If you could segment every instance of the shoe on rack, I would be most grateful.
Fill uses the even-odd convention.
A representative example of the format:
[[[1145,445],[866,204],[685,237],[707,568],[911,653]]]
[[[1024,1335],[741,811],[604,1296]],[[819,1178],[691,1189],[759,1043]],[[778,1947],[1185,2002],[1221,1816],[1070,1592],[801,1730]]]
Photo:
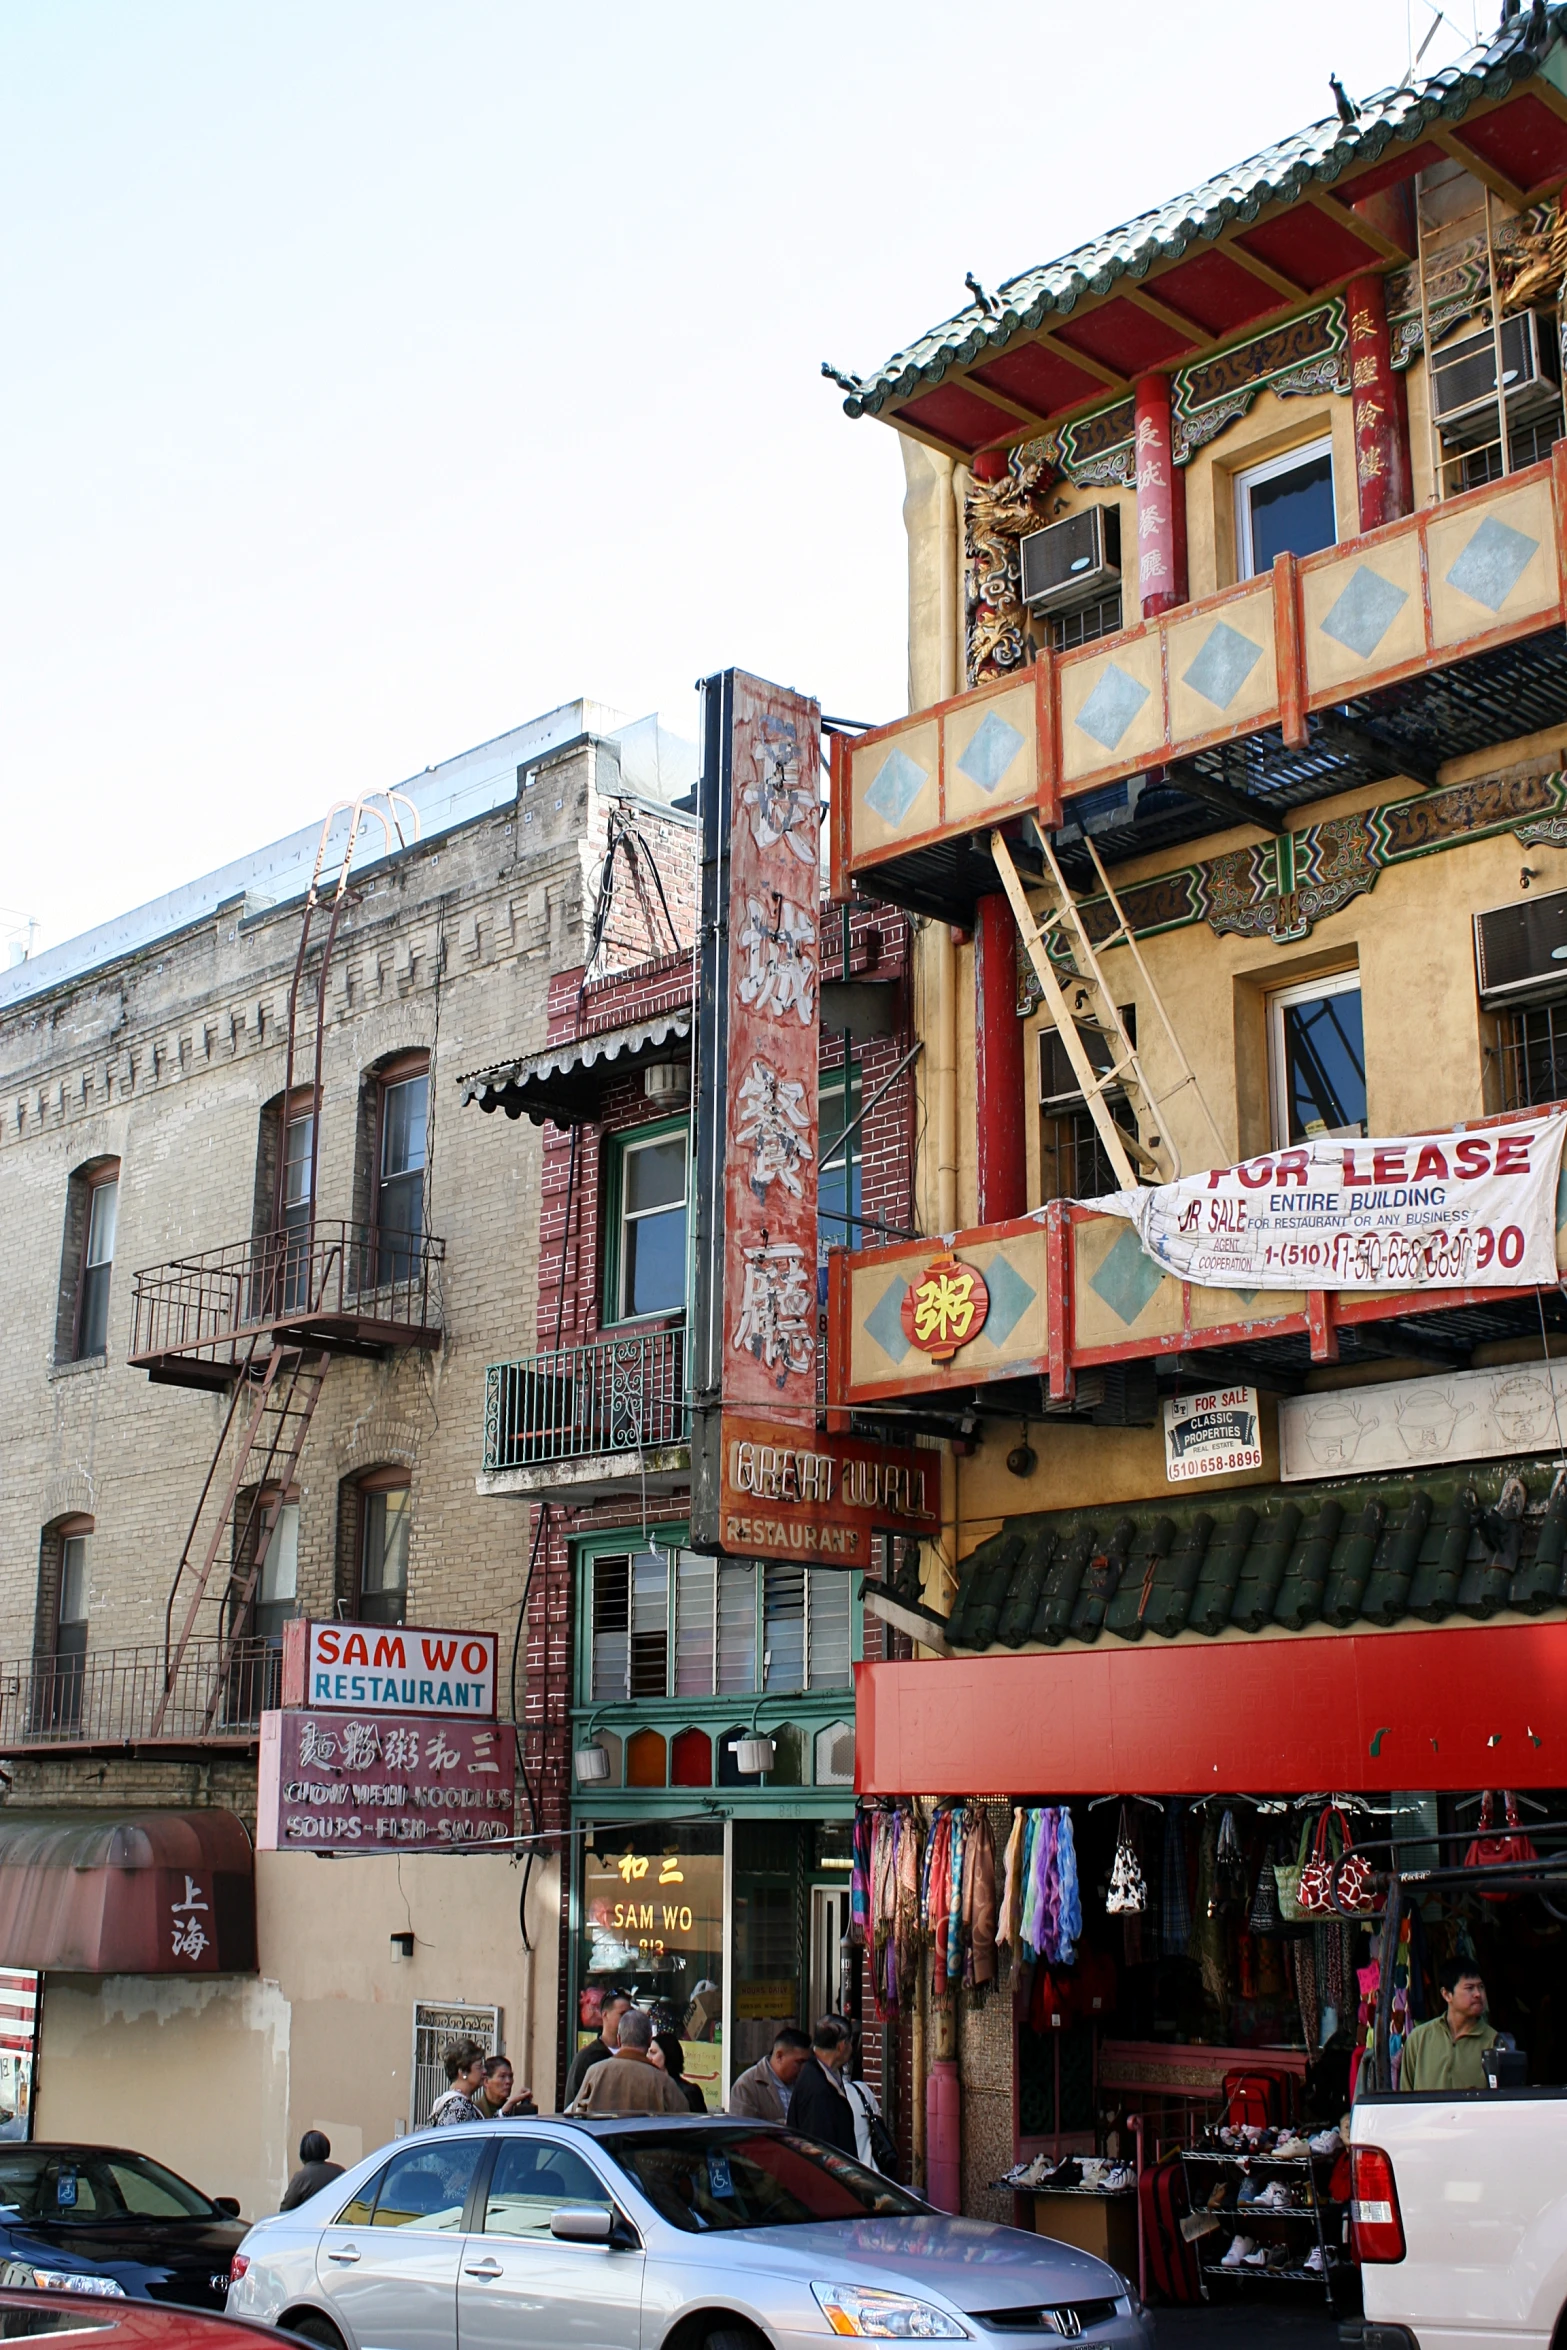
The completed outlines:
[[[1303,2158],[1311,2151],[1309,2143],[1302,2135],[1291,2133],[1279,2140],[1273,2150],[1276,2159],[1287,2160]]]
[[[1335,2126],[1316,2133],[1309,2139],[1311,2153],[1324,2156],[1336,2155],[1342,2150],[1343,2140],[1341,2130]]]
[[[1256,2249],[1255,2240],[1239,2233],[1232,2240],[1219,2265],[1224,2268],[1235,2269],[1246,2263]]]
[[[1134,2184],[1134,2174],[1132,2168],[1124,2164],[1119,2163],[1111,2165],[1101,2182],[1102,2192],[1117,2193],[1127,2191]]]
[[[1254,2175],[1249,2174],[1241,2180],[1237,2200],[1237,2208],[1243,2208],[1253,2206],[1262,2200],[1263,2190],[1259,2181]]]
[[[1269,2247],[1266,2257],[1266,2266],[1271,2269],[1291,2269],[1297,2266],[1297,2256],[1290,2246],[1281,2244]]]
[[[1245,2257],[1241,2265],[1259,2269],[1267,2267],[1270,2263],[1271,2254],[1267,2246],[1258,2244]]]
[[[1216,2212],[1225,2207],[1231,2197],[1234,2181],[1228,2178],[1221,2177],[1214,2186],[1207,2200],[1206,2207],[1209,2211]]]
[[[1305,2270],[1319,2276],[1324,2273],[1324,2263],[1321,2245],[1313,2245],[1302,2265]]]

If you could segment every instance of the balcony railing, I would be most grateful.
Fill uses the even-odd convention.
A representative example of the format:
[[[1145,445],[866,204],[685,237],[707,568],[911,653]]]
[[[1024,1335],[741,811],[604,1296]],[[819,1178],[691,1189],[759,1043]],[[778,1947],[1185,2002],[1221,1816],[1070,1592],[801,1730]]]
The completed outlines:
[[[689,1442],[690,1425],[685,1376],[685,1330],[675,1327],[627,1335],[607,1335],[589,1344],[489,1366],[487,1377],[484,1468],[488,1474]]]
[[[278,1641],[255,1637],[233,1644],[226,1657],[218,1638],[191,1640],[170,1677],[167,1651],[159,1644],[88,1651],[85,1655],[32,1657],[0,1664],[0,1754],[10,1756],[38,1749],[117,1748],[145,1743],[167,1746],[250,1745],[257,1739],[261,1712],[280,1704],[281,1647]]]
[[[445,1241],[414,1233],[389,1232],[373,1226],[320,1219],[309,1233],[265,1233],[135,1274],[130,1362],[153,1370],[177,1357],[226,1369],[240,1361],[257,1335],[294,1336],[327,1346],[435,1345],[440,1335],[439,1267],[444,1260]]]

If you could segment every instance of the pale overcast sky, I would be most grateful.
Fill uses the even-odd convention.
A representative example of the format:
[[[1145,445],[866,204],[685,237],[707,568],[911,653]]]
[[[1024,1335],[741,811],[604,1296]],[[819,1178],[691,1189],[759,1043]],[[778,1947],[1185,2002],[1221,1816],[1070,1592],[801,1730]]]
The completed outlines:
[[[965,269],[992,285],[1245,156],[1324,111],[1330,68],[1360,92],[1398,78],[1434,18],[1425,0],[1043,0],[1028,10],[796,0],[781,9],[387,0],[10,0],[0,13],[0,308],[5,320],[0,936],[30,913],[45,947],[317,816],[331,799],[399,779],[580,693],[694,731],[693,678],[736,661],[871,720],[904,707],[902,469],[892,432],[846,419],[819,361],[862,371],[963,303]],[[1467,4],[1437,29],[1427,69],[1473,34]]]

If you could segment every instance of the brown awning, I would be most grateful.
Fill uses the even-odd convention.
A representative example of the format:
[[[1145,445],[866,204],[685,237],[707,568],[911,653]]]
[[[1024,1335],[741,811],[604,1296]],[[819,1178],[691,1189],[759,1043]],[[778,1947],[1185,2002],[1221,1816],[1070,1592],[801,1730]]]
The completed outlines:
[[[179,1975],[256,1970],[253,1852],[245,1827],[225,1810],[115,1810],[27,1811],[0,1809],[0,1965],[95,1974]]]

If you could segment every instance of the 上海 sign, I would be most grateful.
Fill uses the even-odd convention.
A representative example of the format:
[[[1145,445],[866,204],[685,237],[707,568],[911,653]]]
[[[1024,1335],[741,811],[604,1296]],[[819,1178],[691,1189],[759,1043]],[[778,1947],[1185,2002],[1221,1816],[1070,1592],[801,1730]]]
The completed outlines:
[[[257,1849],[356,1853],[413,1849],[435,1851],[506,1841],[515,1831],[516,1733],[510,1724],[456,1722],[417,1714],[308,1710],[267,1711],[262,1714]]]
[[[1257,1390],[1250,1387],[1227,1387],[1176,1399],[1165,1399],[1163,1412],[1167,1480],[1175,1483],[1261,1468],[1262,1456]]]
[[[1556,1286],[1555,1196],[1567,1116],[1510,1121],[1470,1131],[1378,1140],[1316,1138],[1308,1143],[1153,1188],[1107,1195],[1090,1204],[1133,1222],[1147,1254],[1168,1271],[1194,1284],[1242,1291]]]
[[[722,1421],[722,1536],[724,1550],[745,1557],[782,1558],[861,1569],[871,1566],[871,1534],[881,1531],[928,1537],[939,1530],[940,1460],[934,1451],[884,1447],[853,1437],[807,1433],[725,1412]]]
[[[496,1634],[471,1631],[296,1620],[285,1625],[282,1685],[283,1705],[348,1709],[389,1709],[409,1713],[493,1717],[496,1711]]]

